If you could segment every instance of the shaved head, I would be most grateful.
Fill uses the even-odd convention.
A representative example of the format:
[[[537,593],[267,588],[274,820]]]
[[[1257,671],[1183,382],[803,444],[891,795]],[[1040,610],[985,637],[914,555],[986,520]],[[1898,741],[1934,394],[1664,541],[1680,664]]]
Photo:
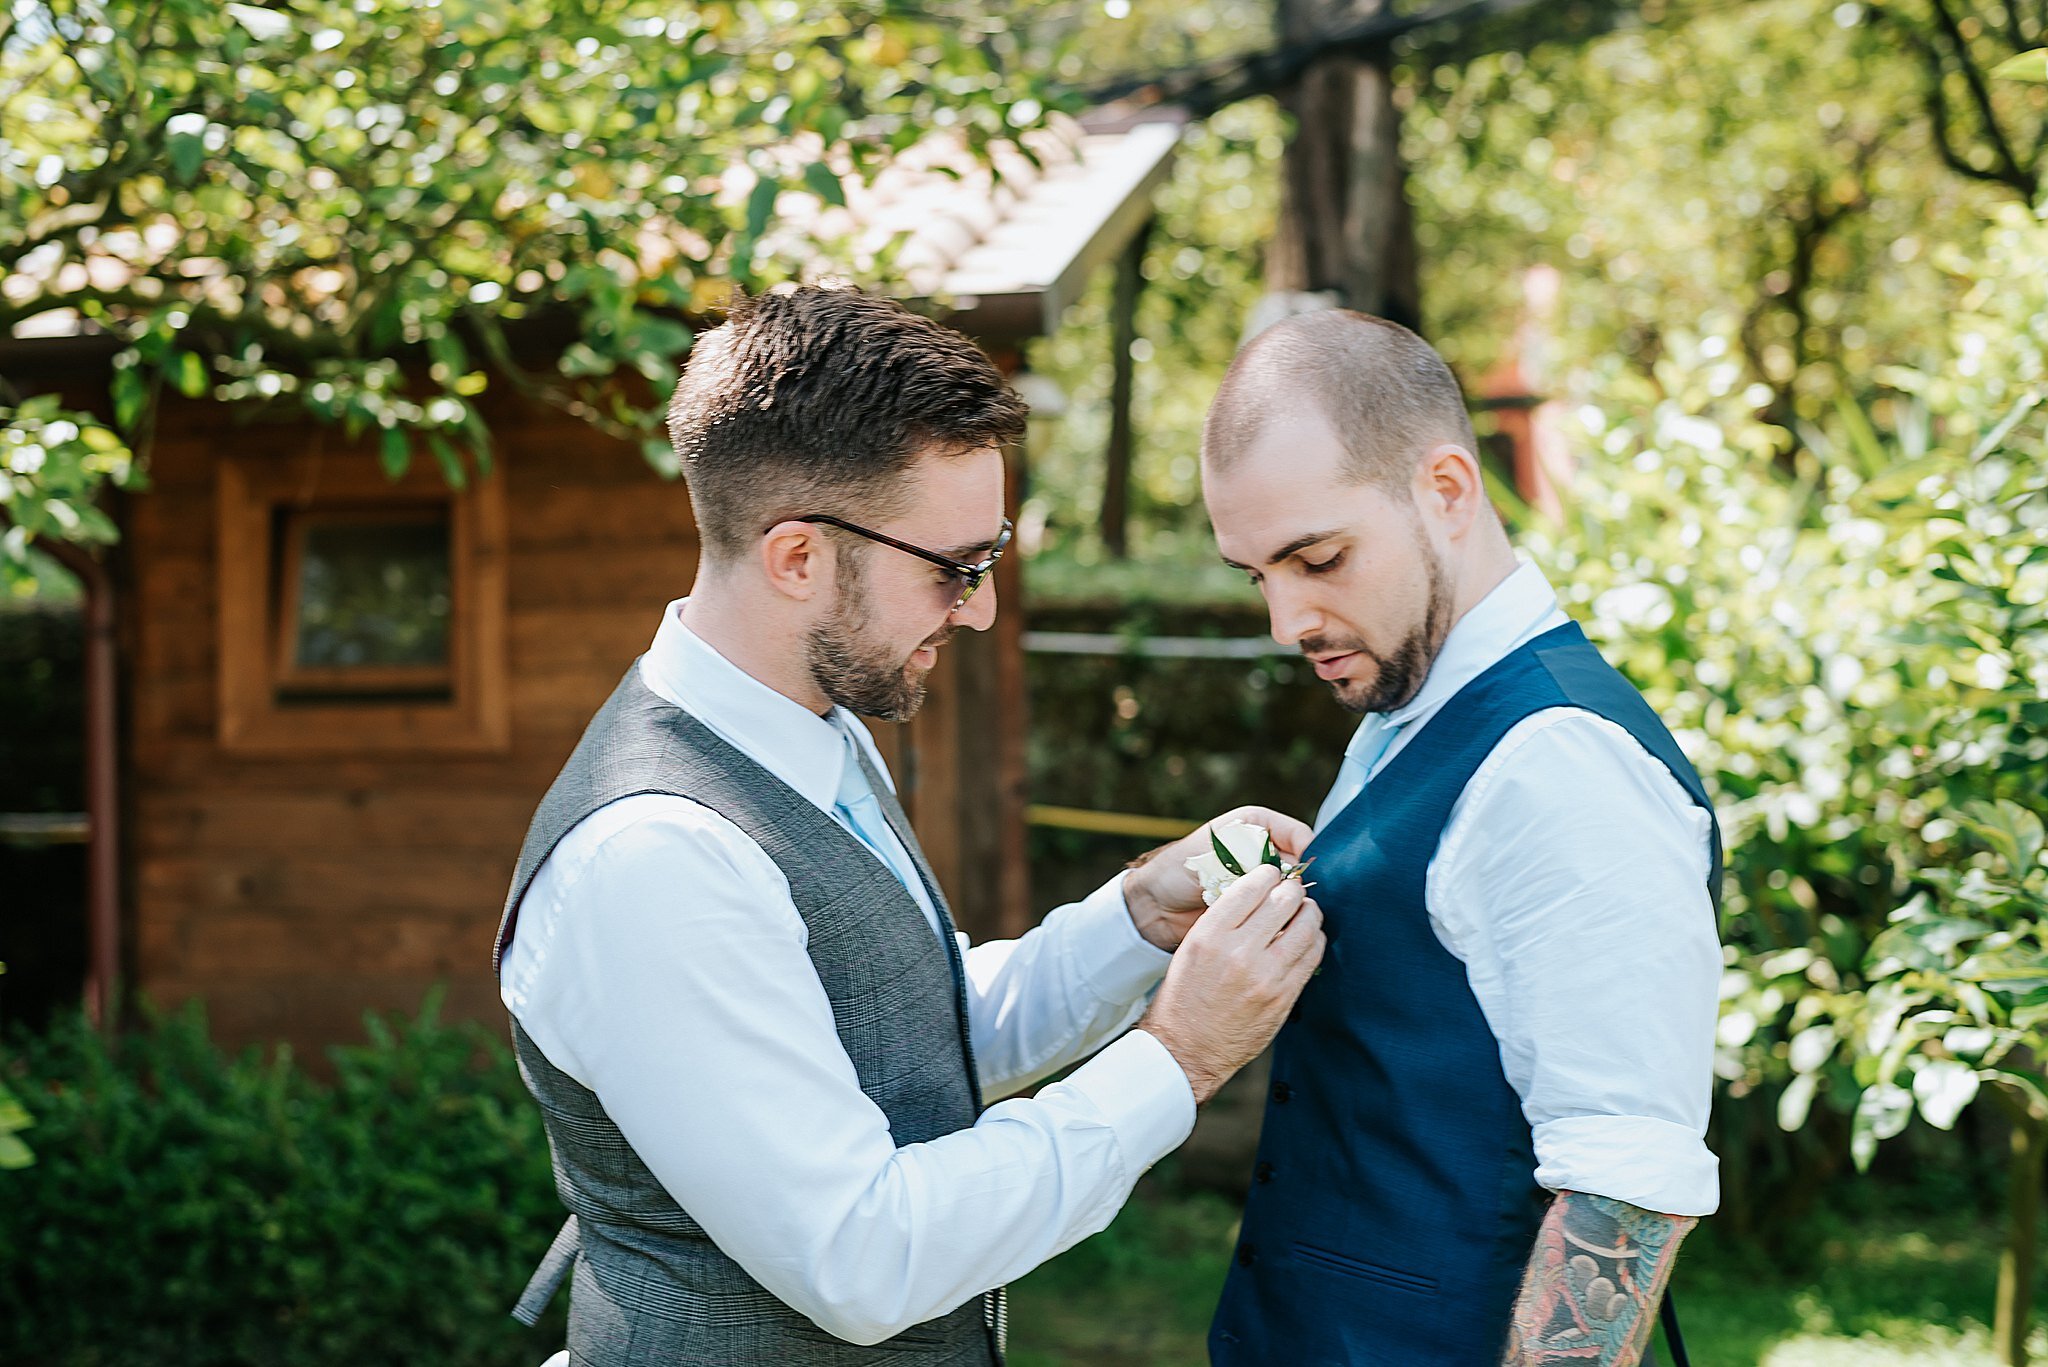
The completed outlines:
[[[1355,482],[1406,490],[1422,457],[1433,448],[1453,443],[1476,455],[1476,441],[1459,385],[1438,353],[1412,331],[1385,320],[1349,310],[1325,310],[1291,316],[1260,333],[1241,350],[1227,372],[1205,423],[1201,455],[1205,469],[1214,475],[1229,471],[1255,445],[1263,430],[1278,419],[1298,417],[1305,404],[1314,408],[1341,440],[1345,451],[1344,473]]]

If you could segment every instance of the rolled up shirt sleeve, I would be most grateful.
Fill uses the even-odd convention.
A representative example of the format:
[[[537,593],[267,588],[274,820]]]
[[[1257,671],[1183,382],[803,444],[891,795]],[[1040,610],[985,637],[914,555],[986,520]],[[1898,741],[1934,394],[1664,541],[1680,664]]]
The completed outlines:
[[[506,1002],[550,1061],[594,1092],[648,1169],[723,1251],[779,1298],[834,1336],[874,1344],[1016,1277],[1108,1224],[1143,1172],[1188,1135],[1196,1109],[1186,1077],[1157,1039],[1133,1031],[1036,1097],[994,1105],[971,1128],[900,1147],[838,1040],[830,1003],[806,952],[806,933],[779,869],[724,818],[683,799],[636,796],[599,811],[559,845],[531,889],[502,987]]]
[[[1580,709],[1553,709],[1527,719],[1501,740],[1461,795],[1429,872],[1428,905],[1440,939],[1466,963],[1473,991],[1500,1044],[1503,1066],[1533,1130],[1537,1182],[1547,1189],[1593,1193],[1665,1214],[1703,1216],[1718,1207],[1718,1161],[1705,1144],[1721,956],[1708,886],[1710,822],[1665,766],[1615,723]]]

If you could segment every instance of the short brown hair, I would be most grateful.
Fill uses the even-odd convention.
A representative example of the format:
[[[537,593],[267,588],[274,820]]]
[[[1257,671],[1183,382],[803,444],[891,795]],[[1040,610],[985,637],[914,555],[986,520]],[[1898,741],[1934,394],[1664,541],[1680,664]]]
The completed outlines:
[[[963,335],[894,302],[846,288],[804,287],[738,301],[724,324],[698,337],[668,407],[668,429],[689,489],[706,555],[731,560],[778,519],[813,511],[883,520],[901,510],[901,475],[920,453],[936,447],[951,455],[1016,441],[1023,432],[1027,409],[993,364]]]
[[[1358,312],[1332,309],[1294,315],[1261,332],[1240,351],[1227,372],[1205,422],[1201,460],[1213,470],[1227,469],[1243,455],[1271,419],[1307,400],[1316,405],[1346,446],[1348,472],[1358,481],[1405,488],[1422,456],[1435,445],[1454,442],[1477,455],[1476,441],[1460,387],[1443,359],[1420,337],[1398,324]]]

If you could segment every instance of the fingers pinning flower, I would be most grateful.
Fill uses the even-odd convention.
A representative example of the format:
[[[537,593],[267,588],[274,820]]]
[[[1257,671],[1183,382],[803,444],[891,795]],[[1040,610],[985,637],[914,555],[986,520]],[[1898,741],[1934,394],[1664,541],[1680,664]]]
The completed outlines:
[[[1210,830],[1211,849],[1186,860],[1186,866],[1200,881],[1204,905],[1213,905],[1222,892],[1255,866],[1266,864],[1281,868],[1283,877],[1299,877],[1306,864],[1287,865],[1276,850],[1269,829],[1244,821],[1231,821]]]

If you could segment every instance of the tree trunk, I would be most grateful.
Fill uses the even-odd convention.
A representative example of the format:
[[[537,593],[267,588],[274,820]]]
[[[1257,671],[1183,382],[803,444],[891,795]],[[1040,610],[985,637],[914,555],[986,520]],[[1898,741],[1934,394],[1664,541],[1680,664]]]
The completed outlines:
[[[2000,1261],[1995,1315],[1994,1342],[2001,1362],[2010,1367],[2024,1367],[2028,1360],[2026,1342],[2031,1325],[2033,1284],[2037,1263],[2037,1249],[2044,1156],[2044,1139],[2048,1139],[2048,1124],[2019,1107],[2013,1107],[2012,1153],[2008,1197],[2008,1236]]]
[[[1136,234],[1117,263],[1111,314],[1112,380],[1110,433],[1105,456],[1105,470],[1099,522],[1103,544],[1112,558],[1124,559],[1128,551],[1129,494],[1135,437],[1132,414],[1135,358],[1131,355],[1137,338],[1136,313],[1143,284],[1142,265],[1153,227],[1149,220]]]
[[[1268,257],[1268,290],[1275,293],[1326,292],[1345,306],[1386,317],[1413,328],[1419,325],[1419,286],[1411,217],[1405,194],[1405,168],[1400,155],[1400,113],[1394,103],[1391,73],[1378,65],[1351,57],[1329,57],[1312,64],[1281,101],[1297,124],[1284,159],[1280,223]],[[1381,7],[1380,0],[1279,0],[1283,43],[1301,43],[1345,20],[1367,16]]]

